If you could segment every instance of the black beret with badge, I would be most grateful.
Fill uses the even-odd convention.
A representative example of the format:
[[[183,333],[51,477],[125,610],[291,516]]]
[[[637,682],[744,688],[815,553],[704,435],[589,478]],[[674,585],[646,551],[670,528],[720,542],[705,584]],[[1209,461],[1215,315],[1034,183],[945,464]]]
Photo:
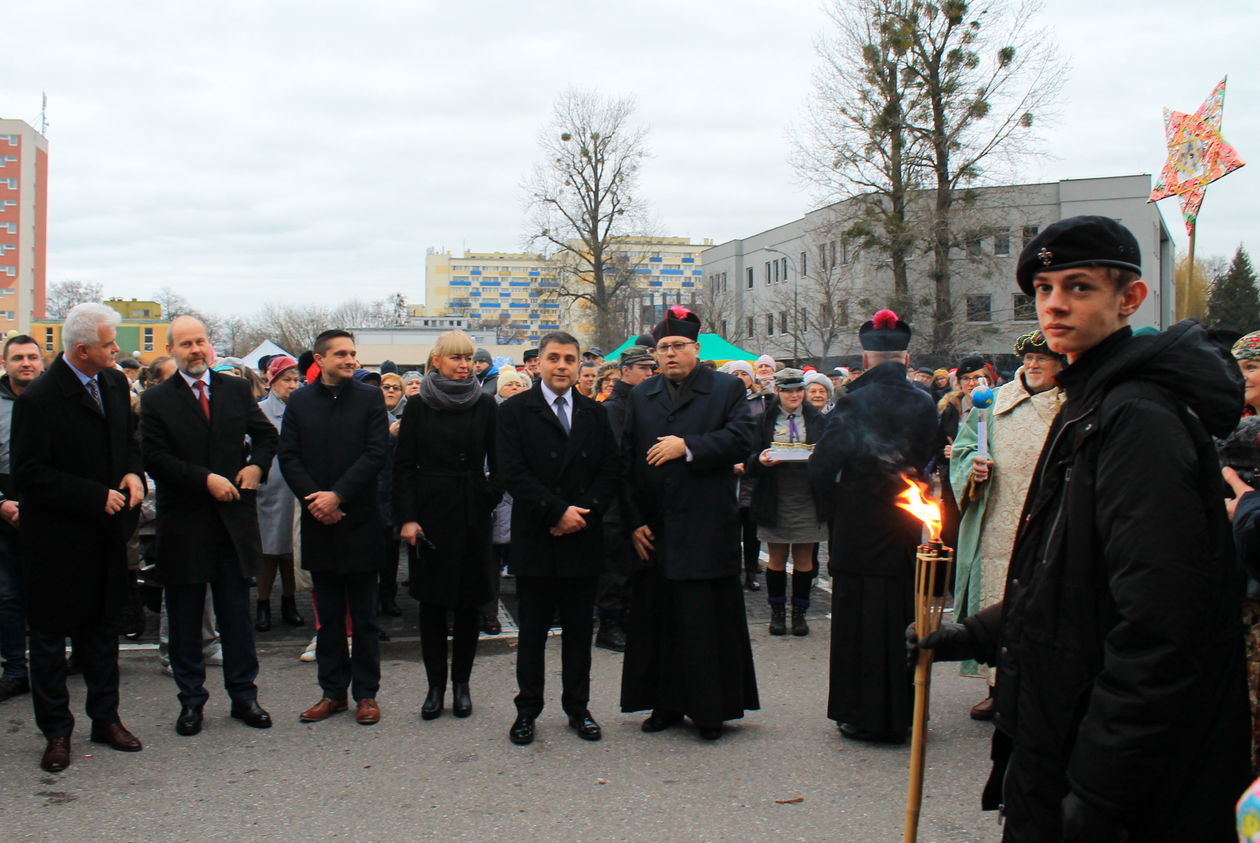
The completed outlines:
[[[1085,266],[1107,266],[1130,270],[1141,275],[1141,256],[1138,241],[1127,228],[1112,218],[1100,216],[1075,216],[1052,224],[1030,241],[1021,252],[1017,269],[1017,281],[1022,291],[1030,296],[1034,294],[1032,279],[1038,272],[1060,270]]]

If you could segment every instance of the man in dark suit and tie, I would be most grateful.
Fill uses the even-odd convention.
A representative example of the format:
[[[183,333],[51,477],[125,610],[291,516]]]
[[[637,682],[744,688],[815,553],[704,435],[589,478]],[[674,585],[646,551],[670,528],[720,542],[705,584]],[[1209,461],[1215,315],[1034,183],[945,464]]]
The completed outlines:
[[[127,378],[113,368],[119,314],[102,304],[81,304],[69,311],[62,329],[63,353],[16,400],[13,413],[11,457],[14,484],[20,499],[22,528],[19,532],[30,639],[30,673],[36,721],[47,741],[40,767],[54,773],[70,765],[70,738],[74,726],[66,683],[65,640],[70,637],[87,687],[86,710],[92,721],[91,740],[122,751],[141,751],[141,742],[119,720],[118,617],[130,591],[125,544],[134,530],[144,491],[140,453]]]
[[[231,701],[231,716],[255,728],[270,728],[272,719],[257,703],[257,660],[249,611],[250,579],[261,566],[261,546],[255,492],[275,454],[278,434],[254,401],[248,380],[209,371],[211,349],[204,325],[192,316],[180,316],[169,326],[167,350],[177,363],[178,373],[142,394],[141,433],[146,469],[157,484],[156,571],[164,587],[170,634],[170,659],[182,709],[175,724],[178,735],[191,736],[200,732],[207,696],[201,634],[206,585],[210,587],[222,643],[224,684]]]
[[[601,730],[588,711],[594,600],[603,557],[601,516],[618,494],[621,458],[603,407],[574,389],[580,360],[577,340],[565,332],[543,335],[539,348],[540,380],[531,389],[504,402],[498,413],[498,440],[500,479],[514,499],[509,570],[515,575],[519,602],[519,646],[517,652],[517,717],[509,732],[510,741],[522,746],[534,741],[534,722],[544,708],[544,648],[553,618],[558,616],[562,631],[562,704],[571,726],[583,740],[600,740]]]

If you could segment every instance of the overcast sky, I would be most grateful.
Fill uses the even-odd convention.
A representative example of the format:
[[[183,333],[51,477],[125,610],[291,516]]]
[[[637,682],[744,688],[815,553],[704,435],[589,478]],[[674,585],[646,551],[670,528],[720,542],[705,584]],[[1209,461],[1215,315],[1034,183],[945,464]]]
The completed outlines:
[[[223,0],[218,3],[42,1],[5,7],[5,72],[0,75],[0,116],[37,122],[40,93],[47,90],[50,151],[49,283],[70,279],[101,282],[108,295],[143,298],[169,285],[205,311],[248,313],[264,301],[333,303],[402,291],[413,301],[422,301],[426,248],[516,251],[524,246],[521,181],[538,157],[537,138],[559,93],[572,84],[635,98],[652,150],[641,186],[663,233],[721,242],[795,219],[814,204],[787,164],[787,129],[800,116],[815,61],[812,43],[826,22],[818,0],[640,0],[636,2],[361,0]],[[1224,134],[1254,164],[1211,186],[1200,220],[1199,254],[1231,254],[1240,242],[1260,251],[1255,181],[1260,174],[1260,5],[1233,1],[1047,0],[1043,16],[1071,64],[1057,123],[1044,129],[1044,158],[1026,163],[1021,182],[1158,172],[1164,160],[1161,107],[1193,112],[1223,74],[1230,74]],[[1160,204],[1181,249],[1186,240],[1175,198]]]

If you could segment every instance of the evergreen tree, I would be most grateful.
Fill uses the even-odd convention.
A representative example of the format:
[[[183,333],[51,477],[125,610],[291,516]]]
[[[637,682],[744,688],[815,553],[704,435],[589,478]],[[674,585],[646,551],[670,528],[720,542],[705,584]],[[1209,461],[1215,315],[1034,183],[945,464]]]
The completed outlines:
[[[1217,276],[1213,281],[1208,300],[1206,321],[1209,327],[1227,329],[1243,333],[1260,330],[1260,291],[1257,287],[1255,273],[1249,257],[1244,248],[1240,245],[1227,271]]]

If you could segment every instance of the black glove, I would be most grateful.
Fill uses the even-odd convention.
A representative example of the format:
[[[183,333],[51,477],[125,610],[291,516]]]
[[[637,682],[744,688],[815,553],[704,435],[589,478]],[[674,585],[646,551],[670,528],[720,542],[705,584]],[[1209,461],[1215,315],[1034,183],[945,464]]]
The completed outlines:
[[[1125,843],[1129,838],[1129,834],[1121,824],[1114,818],[1071,791],[1064,799],[1061,805],[1062,839],[1071,843]]]
[[[920,642],[917,635],[915,624],[911,623],[906,629],[907,657],[911,664],[917,663],[919,648],[932,650],[935,661],[960,661],[977,658],[976,644],[969,629],[961,623],[944,623],[934,632],[930,634]]]

